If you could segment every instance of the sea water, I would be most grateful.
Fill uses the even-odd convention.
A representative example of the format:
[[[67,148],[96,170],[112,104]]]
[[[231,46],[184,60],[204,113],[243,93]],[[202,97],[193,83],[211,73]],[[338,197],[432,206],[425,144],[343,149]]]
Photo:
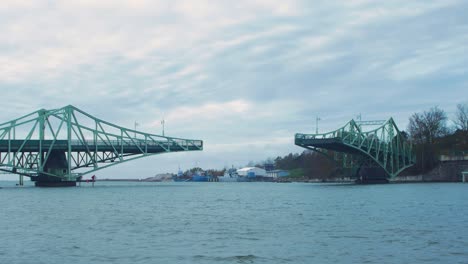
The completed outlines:
[[[55,188],[16,187],[14,182],[0,182],[0,263],[10,264],[115,263],[404,263],[468,263],[468,184],[457,183],[368,185],[291,183],[171,183],[119,182],[97,182],[94,187],[83,182],[81,187]]]

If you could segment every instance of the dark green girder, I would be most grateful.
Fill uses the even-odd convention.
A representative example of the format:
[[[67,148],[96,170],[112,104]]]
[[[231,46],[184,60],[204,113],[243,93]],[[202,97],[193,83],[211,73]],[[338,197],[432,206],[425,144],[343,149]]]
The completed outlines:
[[[367,162],[366,166],[372,164],[382,167],[390,178],[394,178],[405,169],[415,164],[415,156],[412,150],[412,146],[399,130],[392,118],[385,121],[372,122],[368,124],[364,122],[349,121],[346,125],[334,131],[321,134],[303,134],[297,133],[295,136],[295,144],[299,146],[325,154],[330,150],[334,152],[333,158],[341,160],[344,167],[350,167],[359,163],[358,165],[362,165]],[[381,125],[377,128],[369,131],[362,131],[362,125]]]
[[[70,105],[59,109],[48,110],[42,109],[8,122],[0,124],[0,170],[27,176],[34,177],[40,174],[59,178],[64,181],[74,181],[81,176],[111,166],[132,160],[153,155],[164,153],[186,151],[198,151],[203,150],[203,141],[199,140],[176,138],[146,133],[121,127],[97,118],[73,106]]]

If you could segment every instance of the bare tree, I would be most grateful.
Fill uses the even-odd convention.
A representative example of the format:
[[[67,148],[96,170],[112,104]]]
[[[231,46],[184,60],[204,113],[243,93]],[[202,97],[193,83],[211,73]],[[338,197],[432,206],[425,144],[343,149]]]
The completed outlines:
[[[417,143],[432,144],[435,138],[441,137],[447,134],[448,128],[446,124],[447,116],[445,112],[437,107],[432,107],[429,111],[425,111],[422,113],[416,113],[411,116],[409,120],[408,131],[411,138]]]
[[[448,133],[448,128],[446,124],[447,117],[445,112],[437,107],[434,107],[429,110],[422,113],[416,113],[411,116],[409,120],[408,130],[410,137],[416,144],[415,148],[417,159],[417,167],[423,172],[432,169],[437,163],[437,154],[435,150],[435,139],[444,136]]]
[[[468,104],[464,103],[466,104],[458,104],[457,107],[456,118],[454,122],[456,126],[457,129],[464,131],[468,131]]]

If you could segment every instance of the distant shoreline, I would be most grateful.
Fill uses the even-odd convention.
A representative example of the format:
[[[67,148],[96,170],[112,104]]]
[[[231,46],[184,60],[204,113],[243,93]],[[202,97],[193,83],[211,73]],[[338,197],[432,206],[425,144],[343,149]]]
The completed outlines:
[[[138,179],[96,179],[96,182],[101,181],[114,181],[131,182],[149,182],[144,180]],[[81,182],[86,182],[86,180],[84,180]]]
[[[287,179],[276,180],[271,182],[282,183],[354,183],[355,179],[346,178],[344,179],[336,178],[338,179],[291,179],[285,178]],[[463,182],[461,181],[448,180],[438,179],[422,179],[420,175],[419,177],[404,177],[390,180],[389,183],[392,184],[417,183],[452,183]],[[172,180],[158,181],[154,180],[138,179],[111,179],[105,178],[107,179],[96,179],[96,182],[173,182]],[[17,180],[12,180],[0,180],[3,182],[17,182]],[[87,182],[85,179],[80,182]],[[91,183],[91,180],[87,181]]]

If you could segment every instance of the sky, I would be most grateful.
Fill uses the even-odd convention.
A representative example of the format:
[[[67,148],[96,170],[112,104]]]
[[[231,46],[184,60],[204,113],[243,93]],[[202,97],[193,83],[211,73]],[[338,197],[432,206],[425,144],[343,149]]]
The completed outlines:
[[[103,178],[146,178],[156,174],[194,167],[222,169],[303,151],[293,143],[295,133],[313,133],[316,129],[316,117],[320,118],[318,130],[322,132],[334,130],[360,114],[363,120],[387,119],[393,117],[401,130],[406,129],[410,115],[437,106],[446,111],[449,118],[454,118],[457,103],[468,103],[468,2],[463,0],[419,1],[378,1],[356,0],[339,1],[285,0],[190,1],[102,0],[63,1],[3,0],[0,6],[0,85],[2,104],[0,121],[5,122],[41,108],[52,109],[71,104],[101,119],[132,129],[137,121],[137,131],[162,134],[161,120],[165,119],[165,135],[204,140],[203,152],[171,153],[149,157],[98,171],[97,176]]]

